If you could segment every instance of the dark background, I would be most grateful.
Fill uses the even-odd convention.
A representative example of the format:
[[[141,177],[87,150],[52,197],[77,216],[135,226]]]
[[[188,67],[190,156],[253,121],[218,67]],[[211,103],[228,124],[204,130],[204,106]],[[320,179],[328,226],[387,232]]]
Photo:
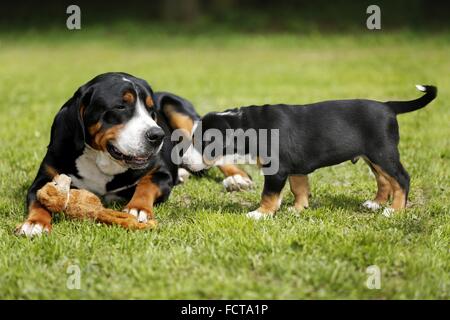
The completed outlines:
[[[150,1],[140,0],[118,1],[55,1],[9,1],[0,3],[0,31],[49,28],[64,25],[67,18],[66,9],[69,4],[76,4],[81,7],[83,27],[125,22],[163,27],[170,32],[205,32],[216,29],[235,30],[245,32],[301,32],[316,31],[338,32],[359,29],[364,25],[367,16],[366,9],[370,4],[378,4],[381,8],[383,29],[400,29],[444,31],[450,24],[450,1],[441,0],[429,1],[422,0],[370,1],[350,1],[346,0],[328,1],[324,0],[304,1],[249,0],[245,1],[231,0],[162,0]]]

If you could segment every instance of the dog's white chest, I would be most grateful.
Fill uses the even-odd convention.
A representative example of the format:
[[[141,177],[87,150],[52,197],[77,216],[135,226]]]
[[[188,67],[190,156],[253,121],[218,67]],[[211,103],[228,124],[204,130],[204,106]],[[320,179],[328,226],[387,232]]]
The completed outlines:
[[[127,168],[114,161],[107,153],[95,150],[87,146],[86,147],[82,155],[76,159],[76,167],[78,171],[78,174],[81,178],[71,175],[73,185],[81,189],[86,189],[99,195],[106,195],[106,185],[114,179],[114,175],[125,172]]]

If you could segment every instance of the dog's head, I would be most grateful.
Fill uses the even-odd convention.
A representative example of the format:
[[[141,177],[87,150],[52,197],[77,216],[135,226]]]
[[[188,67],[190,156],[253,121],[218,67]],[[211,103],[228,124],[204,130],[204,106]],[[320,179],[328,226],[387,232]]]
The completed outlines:
[[[154,99],[152,90],[146,81],[124,73],[106,73],[96,77],[78,89],[72,98],[61,108],[60,115],[66,123],[66,128],[73,137],[76,148],[80,149],[84,148],[86,144],[95,149],[106,153],[118,161],[131,168],[144,168],[149,159],[161,149],[165,132],[157,123],[157,112],[153,103]]]
[[[200,119],[202,120],[197,122],[192,130],[191,136],[187,140],[186,148],[181,158],[181,164],[190,170],[195,172],[207,169],[214,165],[219,164],[222,159],[225,164],[227,156],[233,156],[237,150],[228,150],[227,147],[229,143],[226,130],[231,128],[225,116],[221,113],[210,112]]]

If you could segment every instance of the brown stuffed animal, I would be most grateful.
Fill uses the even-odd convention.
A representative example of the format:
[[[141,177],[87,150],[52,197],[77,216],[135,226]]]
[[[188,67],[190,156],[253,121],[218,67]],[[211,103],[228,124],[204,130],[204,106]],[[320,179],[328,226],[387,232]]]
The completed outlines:
[[[110,225],[118,225],[124,228],[136,230],[139,229],[148,229],[156,227],[156,223],[153,219],[145,223],[141,223],[132,215],[127,213],[115,211],[111,209],[104,208],[99,198],[94,194],[86,190],[70,189],[71,179],[69,176],[62,174],[54,176],[52,183],[51,181],[37,191],[37,200],[52,213],[59,212],[64,212],[67,217],[74,219],[89,219],[98,222]]]

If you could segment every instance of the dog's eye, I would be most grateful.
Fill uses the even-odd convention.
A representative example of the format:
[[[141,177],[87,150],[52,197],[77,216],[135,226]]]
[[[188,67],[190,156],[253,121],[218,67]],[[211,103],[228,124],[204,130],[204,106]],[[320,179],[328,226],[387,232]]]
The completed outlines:
[[[122,105],[118,105],[114,107],[114,109],[119,110],[125,110],[126,108],[126,106]]]
[[[154,111],[150,111],[150,114],[153,120],[156,120],[156,112]]]

